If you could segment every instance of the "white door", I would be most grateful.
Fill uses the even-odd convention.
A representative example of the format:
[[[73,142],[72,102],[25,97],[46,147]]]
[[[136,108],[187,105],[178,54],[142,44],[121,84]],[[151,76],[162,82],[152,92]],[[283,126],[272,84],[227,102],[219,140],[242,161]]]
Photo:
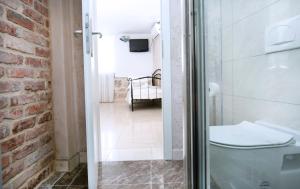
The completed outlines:
[[[99,36],[93,36],[92,29],[94,25],[93,21],[96,13],[95,8],[95,0],[82,0],[82,11],[83,29],[82,27],[83,35],[84,66],[85,100],[86,122],[87,153],[88,169],[88,177],[89,189],[97,189],[98,171],[98,165],[100,150],[101,145],[99,143],[100,139],[99,114],[99,106],[98,102],[99,98],[98,85],[98,71],[97,56],[93,56],[96,42],[99,38]]]

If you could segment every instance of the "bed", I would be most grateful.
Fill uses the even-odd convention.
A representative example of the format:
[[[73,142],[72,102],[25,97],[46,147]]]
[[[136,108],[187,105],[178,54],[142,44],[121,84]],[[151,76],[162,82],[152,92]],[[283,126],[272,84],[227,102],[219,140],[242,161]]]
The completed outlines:
[[[129,82],[128,91],[127,95],[126,100],[129,104],[131,106],[131,110],[134,111],[134,104],[136,104],[142,102],[147,102],[151,101],[153,102],[157,101],[161,101],[162,97],[161,82],[161,71],[162,70],[158,69],[153,72],[152,76],[148,76],[144,77],[136,78],[135,79],[131,78],[128,79]]]

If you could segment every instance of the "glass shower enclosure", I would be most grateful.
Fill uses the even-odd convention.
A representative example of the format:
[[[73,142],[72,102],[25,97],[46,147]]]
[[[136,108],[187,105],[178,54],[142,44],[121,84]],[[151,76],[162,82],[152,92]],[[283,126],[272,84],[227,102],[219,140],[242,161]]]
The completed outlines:
[[[186,47],[190,52],[187,60],[192,63],[187,66],[187,70],[192,76],[188,79],[189,89],[188,95],[191,99],[190,106],[191,127],[189,131],[195,144],[190,149],[193,155],[190,162],[194,168],[190,174],[194,176],[190,183],[197,188],[228,189],[300,189],[300,52],[300,1],[293,0],[192,0],[187,3],[188,16],[186,20],[188,24],[187,33],[190,37]]]

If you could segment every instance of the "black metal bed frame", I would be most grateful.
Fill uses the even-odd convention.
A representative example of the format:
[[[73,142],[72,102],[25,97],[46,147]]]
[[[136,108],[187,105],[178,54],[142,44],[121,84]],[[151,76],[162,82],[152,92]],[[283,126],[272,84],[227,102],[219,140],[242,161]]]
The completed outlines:
[[[149,100],[153,101],[154,100],[161,100],[161,98],[151,99],[149,97],[149,85],[148,88],[148,99],[134,99],[133,88],[133,81],[136,81],[144,79],[151,79],[152,85],[152,86],[156,86],[156,82],[157,80],[161,81],[161,69],[157,69],[153,72],[152,76],[148,76],[132,79],[133,78],[128,78],[129,83],[131,91],[131,107],[132,113],[134,110],[134,103],[136,103],[140,101],[144,101]],[[140,95],[141,93],[142,87],[140,83]],[[157,89],[156,91],[156,98],[157,96]]]

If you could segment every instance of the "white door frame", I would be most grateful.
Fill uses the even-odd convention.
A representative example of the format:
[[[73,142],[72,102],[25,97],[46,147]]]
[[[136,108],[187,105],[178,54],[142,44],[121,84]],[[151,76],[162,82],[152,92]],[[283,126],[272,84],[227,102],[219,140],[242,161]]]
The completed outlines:
[[[94,88],[98,85],[97,59],[91,57],[91,52],[87,52],[87,48],[92,47],[86,42],[93,43],[90,26],[96,26],[92,23],[87,22],[96,15],[98,11],[95,11],[95,4],[97,4],[95,0],[82,0],[83,42],[84,56],[84,72],[85,94],[86,127],[87,149],[88,173],[89,188],[93,189],[97,188],[98,172],[98,163],[101,145],[99,143],[100,138],[99,123],[97,119],[99,106],[95,107],[98,103],[98,98],[93,94],[98,94],[98,89]],[[162,49],[162,76],[163,98],[162,104],[163,108],[163,122],[164,144],[164,160],[171,160],[173,155],[172,152],[172,114],[169,112],[172,112],[171,76],[170,35],[170,10],[169,12],[170,5],[169,0],[161,0],[161,21],[162,35],[161,39]],[[89,23],[89,27],[85,27],[87,23]]]
[[[162,102],[163,120],[163,136],[164,140],[163,153],[165,160],[170,160],[173,158],[172,135],[172,97],[172,90],[171,67],[171,54],[170,39],[171,35],[170,24],[170,0],[161,0],[161,29],[162,59],[162,80],[163,98]]]
[[[89,189],[96,189],[98,184],[98,156],[101,146],[98,146],[98,142],[100,137],[98,115],[99,117],[98,92],[98,67],[96,58],[91,57],[93,49],[94,44],[92,34],[92,29],[94,25],[93,20],[97,11],[95,11],[95,0],[82,0],[82,20],[83,42],[84,70],[85,103],[86,123],[87,156],[88,170],[88,181]]]

